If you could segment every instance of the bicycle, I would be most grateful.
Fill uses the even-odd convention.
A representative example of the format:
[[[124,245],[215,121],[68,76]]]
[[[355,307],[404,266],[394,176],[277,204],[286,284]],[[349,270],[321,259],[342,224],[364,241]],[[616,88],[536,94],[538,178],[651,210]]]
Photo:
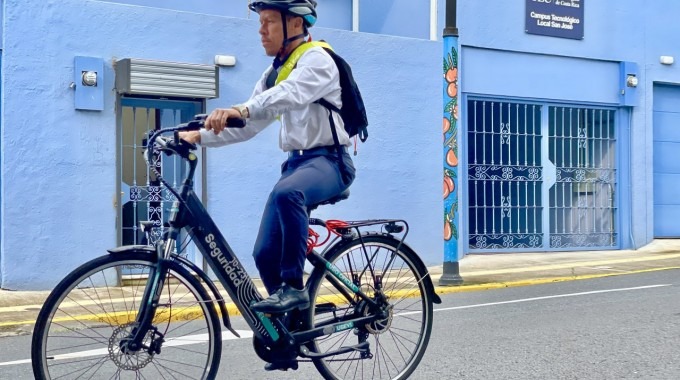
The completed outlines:
[[[193,179],[197,165],[196,146],[178,138],[178,131],[199,130],[206,115],[197,115],[192,121],[154,132],[148,139],[146,154],[147,163],[157,177],[176,198],[163,237],[153,245],[128,245],[109,250],[108,254],[89,261],[68,274],[52,291],[39,313],[32,339],[32,364],[35,377],[41,379],[70,378],[215,378],[221,360],[222,340],[221,323],[232,335],[241,336],[232,326],[226,304],[217,287],[203,270],[179,254],[185,248],[176,249],[181,230],[186,231],[252,331],[254,351],[267,363],[288,357],[312,362],[325,379],[359,378],[386,379],[405,379],[413,372],[423,356],[429,341],[433,318],[433,303],[441,303],[427,269],[416,253],[404,241],[409,229],[406,221],[395,219],[348,221],[310,219],[307,260],[314,266],[304,286],[312,299],[309,309],[293,313],[267,315],[250,311],[250,305],[261,300],[261,295],[193,190]],[[173,189],[154,168],[154,154],[180,157],[189,167],[180,189]],[[321,204],[334,203],[347,197],[346,193]],[[150,224],[142,222],[142,230],[150,237]],[[325,239],[312,226],[327,233]],[[229,127],[234,127],[236,120],[229,120]],[[160,136],[172,132],[174,137]],[[325,245],[322,252],[314,250]]]

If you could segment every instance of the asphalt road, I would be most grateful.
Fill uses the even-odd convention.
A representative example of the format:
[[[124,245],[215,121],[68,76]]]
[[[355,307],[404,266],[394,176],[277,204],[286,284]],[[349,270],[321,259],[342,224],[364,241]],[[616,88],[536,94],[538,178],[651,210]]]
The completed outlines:
[[[680,377],[680,270],[662,271],[613,277],[483,291],[456,293],[442,296],[444,303],[435,307],[435,321],[428,351],[412,379],[543,379],[637,379],[674,380]],[[303,363],[298,371],[267,373],[262,368],[264,363],[253,353],[250,339],[225,340],[219,379],[315,379],[319,377],[312,364]],[[30,363],[24,361],[30,357],[30,336],[0,338],[0,379],[33,379]],[[236,329],[246,329],[242,320],[234,319]]]

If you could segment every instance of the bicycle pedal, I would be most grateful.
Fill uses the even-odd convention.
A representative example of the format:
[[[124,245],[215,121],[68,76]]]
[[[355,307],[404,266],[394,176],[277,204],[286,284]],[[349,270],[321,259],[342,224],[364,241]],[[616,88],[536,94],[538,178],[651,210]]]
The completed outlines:
[[[293,361],[286,361],[270,363],[267,363],[264,368],[267,371],[273,371],[277,370],[282,371],[287,371],[290,369],[294,370],[298,370],[299,366],[297,361],[295,360],[291,360]]]

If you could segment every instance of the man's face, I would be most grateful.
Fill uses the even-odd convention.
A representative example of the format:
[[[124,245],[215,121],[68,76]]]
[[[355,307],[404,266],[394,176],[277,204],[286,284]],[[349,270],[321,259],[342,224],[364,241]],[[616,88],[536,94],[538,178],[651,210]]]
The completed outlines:
[[[282,45],[283,41],[283,30],[281,13],[274,10],[262,10],[259,14],[261,27],[260,25],[259,33],[261,36],[261,42],[265,51],[268,56],[276,56]]]
[[[282,46],[284,38],[281,12],[274,10],[262,10],[259,14],[261,25],[259,31],[261,37],[261,41],[267,55],[270,56],[276,56]],[[291,37],[304,33],[303,21],[301,17],[285,17],[288,36]]]

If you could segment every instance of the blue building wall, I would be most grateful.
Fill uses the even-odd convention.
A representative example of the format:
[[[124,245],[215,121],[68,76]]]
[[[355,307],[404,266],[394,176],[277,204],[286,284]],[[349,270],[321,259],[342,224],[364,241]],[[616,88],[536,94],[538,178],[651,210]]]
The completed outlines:
[[[363,32],[424,39],[428,39],[430,23],[429,17],[431,0],[359,0],[359,31]],[[216,0],[204,0],[192,2],[181,0],[107,0],[114,3],[148,6],[216,15],[257,19],[256,15],[248,11],[247,6],[251,1],[245,0],[234,0],[230,1]],[[347,30],[352,30],[352,0],[322,0],[317,2],[317,9],[320,16],[317,26],[327,28]],[[446,0],[437,0],[442,4]]]
[[[249,11],[248,4],[251,2],[247,0],[233,0],[229,1],[217,0],[204,0],[196,1],[174,0],[106,0],[106,2],[160,8],[172,10],[191,12],[222,16],[252,19],[257,20],[257,15]],[[327,16],[319,19],[318,26],[322,27],[347,30],[351,30],[352,26],[352,9],[350,0],[349,7],[347,0],[326,0],[318,2],[318,14]]]
[[[680,51],[672,36],[680,35],[680,25],[672,20],[680,11],[680,3],[670,0],[648,2],[643,5],[633,0],[622,0],[614,2],[585,2],[585,28],[583,41],[525,34],[524,29],[524,2],[495,1],[461,1],[458,8],[462,64],[462,92],[545,99],[563,102],[617,104],[620,90],[618,64],[623,61],[635,62],[639,68],[637,94],[633,108],[621,108],[622,120],[618,126],[621,139],[619,148],[621,178],[630,178],[630,183],[623,183],[620,201],[621,222],[626,233],[622,233],[622,247],[640,247],[653,240],[652,137],[652,92],[654,82],[680,83],[680,70],[677,65],[667,66],[658,63],[661,55],[679,56]]]
[[[257,17],[246,12],[247,1],[169,1],[4,0],[2,79],[1,147],[2,161],[1,183],[0,266],[3,289],[44,289],[53,286],[65,273],[116,244],[116,118],[113,61],[128,57],[211,64],[215,54],[236,55],[237,66],[220,69],[220,99],[208,101],[208,110],[242,101],[251,93],[252,85],[271,60],[262,53],[257,34]],[[657,63],[660,55],[680,56],[675,37],[680,35],[680,27],[673,18],[680,12],[680,3],[670,0],[649,1],[642,8],[637,1],[585,2],[585,39],[571,40],[525,34],[524,29],[524,1],[459,1],[458,18],[461,37],[460,88],[464,97],[476,95],[619,107],[619,61],[629,61],[638,64],[640,82],[633,108],[620,107],[620,163],[622,247],[640,247],[652,240],[652,92],[655,81],[680,85],[680,69]],[[314,38],[327,40],[352,63],[367,104],[371,123],[369,143],[360,146],[356,162],[359,172],[350,200],[317,211],[319,217],[347,218],[398,217],[408,219],[412,228],[408,240],[429,265],[442,264],[441,136],[441,42],[430,41],[422,11],[396,1],[390,6],[380,7],[365,0],[361,10],[362,33],[351,33],[351,1],[321,0],[319,26],[313,29]],[[265,199],[278,174],[278,165],[285,157],[278,149],[276,124],[248,143],[208,151],[208,208],[248,269],[255,274],[250,254]],[[74,56],[94,56],[105,60],[105,109],[100,112],[74,111],[72,89]],[[442,31],[444,0],[439,0],[438,31]],[[419,0],[429,10],[429,1]]]
[[[116,120],[113,61],[127,57],[212,64],[214,54],[235,54],[239,63],[233,68],[220,69],[220,99],[208,101],[208,110],[242,101],[250,95],[252,87],[270,61],[260,47],[256,20],[93,1],[71,0],[5,0],[3,61],[2,134],[2,287],[13,289],[47,289],[83,261],[100,255],[116,244]],[[350,200],[317,211],[317,217],[352,218],[399,217],[411,221],[412,230],[408,240],[430,265],[441,262],[440,193],[439,187],[430,184],[441,182],[440,155],[426,152],[438,143],[439,135],[426,133],[431,128],[439,128],[439,101],[428,101],[422,94],[439,92],[439,80],[439,44],[430,41],[318,28],[314,28],[315,38],[325,38],[352,63],[366,101],[371,122],[369,143],[360,146],[356,162],[359,172]],[[208,208],[244,263],[254,274],[251,251],[264,201],[278,174],[279,163],[286,157],[277,148],[277,128],[276,124],[248,143],[208,151]],[[74,56],[101,57],[105,62],[105,108],[102,112],[75,111],[72,89]]]

